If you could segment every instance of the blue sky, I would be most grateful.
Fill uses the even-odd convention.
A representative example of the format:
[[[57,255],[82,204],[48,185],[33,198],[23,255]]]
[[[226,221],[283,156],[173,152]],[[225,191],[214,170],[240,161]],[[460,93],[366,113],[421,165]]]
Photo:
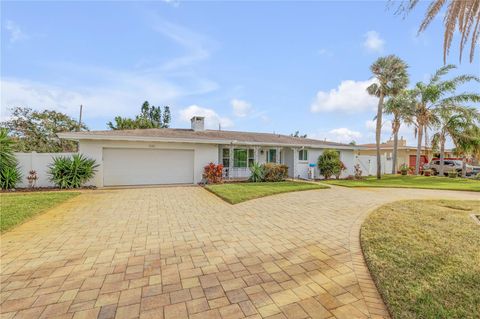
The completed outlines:
[[[172,127],[189,127],[188,119],[193,115],[205,115],[209,128],[217,128],[220,122],[223,129],[285,133],[289,134],[297,130],[312,137],[340,141],[374,142],[372,119],[377,100],[366,95],[364,89],[370,80],[369,66],[379,56],[394,53],[409,63],[412,83],[427,79],[431,73],[443,64],[443,31],[441,18],[436,19],[424,34],[417,36],[416,31],[425,10],[425,3],[404,19],[380,1],[360,2],[184,2],[180,1],[132,2],[1,2],[1,21],[1,113],[3,119],[8,117],[8,109],[14,106],[27,106],[37,109],[55,109],[77,117],[79,105],[84,104],[84,120],[90,129],[106,129],[105,123],[117,115],[131,116],[137,113],[144,99],[155,105],[170,105],[173,113]],[[479,58],[471,65],[466,55],[457,73],[479,73]],[[457,42],[453,42],[448,62],[458,64]],[[413,129],[405,127],[400,132],[413,143]],[[390,138],[388,118],[384,125],[383,140]]]

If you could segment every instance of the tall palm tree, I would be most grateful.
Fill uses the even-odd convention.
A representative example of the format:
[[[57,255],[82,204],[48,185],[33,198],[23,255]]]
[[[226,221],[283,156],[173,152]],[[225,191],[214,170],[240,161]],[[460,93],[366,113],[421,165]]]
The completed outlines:
[[[401,59],[393,54],[388,56],[379,58],[371,65],[370,69],[376,81],[367,88],[368,93],[379,98],[377,109],[376,124],[376,144],[377,166],[377,179],[381,179],[381,161],[380,152],[381,132],[384,101],[386,97],[396,95],[408,86],[409,79],[407,71],[408,65]]]
[[[480,102],[480,95],[476,93],[467,93],[455,94],[458,86],[467,82],[474,81],[480,82],[478,77],[471,75],[463,75],[457,76],[449,80],[443,80],[441,79],[457,66],[453,65],[446,65],[437,70],[428,83],[418,82],[413,89],[412,94],[416,97],[415,120],[417,139],[417,144],[415,170],[416,176],[420,171],[420,160],[423,137],[428,130],[439,123],[437,108],[447,105],[457,105],[468,102]]]
[[[461,141],[467,141],[471,139],[472,126],[477,126],[476,122],[480,120],[480,112],[475,108],[471,107],[455,106],[447,105],[438,108],[437,111],[439,120],[438,131],[433,136],[432,141],[432,145],[435,145],[440,151],[440,160],[439,175],[444,176],[445,143],[448,137],[449,137],[453,140],[454,144],[468,144]]]
[[[450,47],[454,36],[458,29],[460,36],[459,44],[460,48],[459,59],[461,63],[462,54],[466,44],[470,40],[471,44],[469,58],[472,63],[473,61],[476,45],[480,34],[480,0],[432,0],[418,31],[420,33],[426,30],[427,28],[444,6],[448,4],[443,21],[445,26],[443,47],[444,63],[446,63],[446,57],[448,56]],[[420,1],[418,0],[409,0],[406,6],[402,4],[399,9],[408,12],[414,9]]]
[[[402,123],[411,124],[413,121],[415,102],[414,96],[412,94],[410,90],[404,90],[387,100],[385,104],[384,113],[386,114],[393,115],[392,124],[393,143],[392,166],[392,174],[396,174],[397,170],[398,137],[398,134]]]

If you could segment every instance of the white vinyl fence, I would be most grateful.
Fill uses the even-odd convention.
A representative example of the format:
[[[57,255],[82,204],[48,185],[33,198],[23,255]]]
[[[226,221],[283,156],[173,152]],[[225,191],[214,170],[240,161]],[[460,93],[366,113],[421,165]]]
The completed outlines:
[[[53,157],[63,156],[67,156],[69,157],[76,153],[39,153],[34,152],[30,153],[14,153],[19,163],[20,168],[22,175],[22,182],[17,185],[17,187],[29,187],[27,178],[30,170],[35,170],[39,178],[36,183],[36,187],[49,187],[55,185],[49,181],[49,177],[47,173],[48,167],[53,161]]]
[[[356,164],[360,164],[360,167],[362,171],[362,175],[365,176],[375,175],[376,173],[377,162],[376,156],[364,155],[356,155]],[[382,174],[391,174],[392,166],[392,160],[387,158],[385,154],[381,158],[381,170]]]

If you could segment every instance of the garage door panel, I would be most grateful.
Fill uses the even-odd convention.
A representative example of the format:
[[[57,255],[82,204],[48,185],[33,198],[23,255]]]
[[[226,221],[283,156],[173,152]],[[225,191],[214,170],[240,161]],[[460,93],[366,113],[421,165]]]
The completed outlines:
[[[194,154],[193,150],[149,149],[137,149],[105,148],[103,152],[103,166],[104,186],[130,185],[169,184],[186,183],[193,183],[193,170]]]

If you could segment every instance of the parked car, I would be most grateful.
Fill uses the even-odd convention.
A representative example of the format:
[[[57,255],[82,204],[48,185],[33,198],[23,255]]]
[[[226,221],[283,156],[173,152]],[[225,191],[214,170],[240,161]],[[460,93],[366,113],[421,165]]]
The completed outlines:
[[[447,176],[449,171],[456,170],[459,175],[461,175],[462,174],[463,162],[462,160],[454,160],[446,159],[448,160],[444,160],[444,175]],[[440,160],[433,160],[429,163],[424,165],[424,169],[431,169],[434,175],[438,175],[440,170]],[[468,176],[472,175],[476,172],[475,171],[473,166],[469,164],[466,164],[466,175]]]
[[[474,165],[472,166],[473,172],[472,176],[473,175],[475,175],[480,174],[480,166],[476,166]]]

